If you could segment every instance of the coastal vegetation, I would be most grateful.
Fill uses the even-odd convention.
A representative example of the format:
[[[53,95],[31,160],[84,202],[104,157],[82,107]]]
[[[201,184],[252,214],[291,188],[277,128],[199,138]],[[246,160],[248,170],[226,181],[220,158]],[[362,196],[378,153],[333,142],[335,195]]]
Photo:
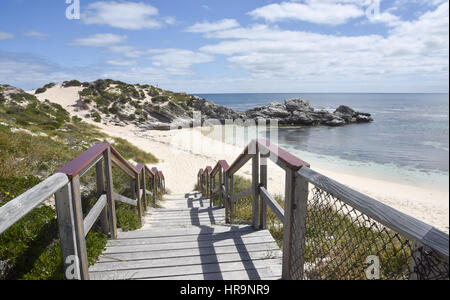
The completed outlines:
[[[0,85],[0,166],[0,207],[46,178],[59,168],[95,144],[105,142],[109,142],[128,159],[153,164],[158,161],[155,156],[139,149],[123,139],[113,138],[102,133],[95,127],[84,122],[78,117],[71,117],[60,105],[46,101],[41,102],[34,96],[10,86]],[[49,198],[44,204],[35,209],[5,232],[0,235],[0,279],[63,279],[57,222],[53,199]],[[97,200],[95,181],[95,170],[91,170],[81,178],[82,206],[85,215]],[[124,204],[118,203],[117,208],[118,227],[125,231],[137,229],[141,226],[139,219],[132,208]],[[86,238],[89,263],[95,262],[106,244],[107,237],[94,227]],[[114,187],[118,193],[130,196],[129,179],[120,169],[113,167]]]
[[[117,126],[125,126],[131,124],[143,129],[169,130],[173,124],[184,127],[194,126],[193,118],[194,112],[201,112],[202,120],[211,119],[216,120],[223,124],[228,120],[254,121],[263,119],[267,120],[276,120],[280,126],[294,125],[299,126],[341,126],[356,123],[368,123],[373,121],[371,114],[357,111],[343,104],[333,112],[325,110],[317,110],[310,106],[309,101],[303,98],[287,99],[283,103],[273,102],[268,105],[260,107],[255,107],[244,112],[237,112],[232,109],[219,105],[207,100],[190,94],[173,92],[149,85],[132,84],[110,79],[99,79],[92,82],[81,82],[77,80],[66,81],[62,84],[62,88],[79,87],[79,97],[73,100],[76,104],[76,110],[86,118],[92,119],[95,123],[111,124]],[[35,91],[35,94],[41,94],[45,97],[45,93],[56,86],[51,83]]]

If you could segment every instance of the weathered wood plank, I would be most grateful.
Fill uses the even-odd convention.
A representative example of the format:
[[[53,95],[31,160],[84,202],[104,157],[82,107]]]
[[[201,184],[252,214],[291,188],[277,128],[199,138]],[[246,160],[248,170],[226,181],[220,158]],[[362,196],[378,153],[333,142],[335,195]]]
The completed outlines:
[[[179,214],[163,213],[158,213],[146,215],[146,217],[149,221],[150,219],[159,220],[173,220],[179,219],[200,218],[207,218],[224,217],[224,212],[217,212],[193,214],[189,214],[181,212]]]
[[[243,153],[245,154],[241,154],[236,160],[230,167],[228,170],[229,175],[233,175],[247,163],[252,157],[253,156],[247,153]]]
[[[170,216],[187,215],[191,215],[195,214],[198,215],[219,214],[223,214],[225,213],[224,209],[215,208],[192,208],[189,210],[162,210],[158,208],[151,211],[151,212],[147,213],[147,215],[154,216],[152,215],[159,216],[157,215],[164,216]]]
[[[162,228],[159,230],[153,230],[143,229],[135,231],[127,232],[119,232],[119,239],[129,238],[156,237],[173,236],[194,235],[205,235],[217,234],[225,232],[231,232],[238,231],[243,234],[248,231],[253,231],[250,225],[235,225],[237,226],[228,227],[222,226],[207,228],[202,228],[194,227],[179,229],[166,229]]]
[[[197,217],[178,219],[170,219],[166,220],[154,219],[145,219],[146,225],[150,225],[154,226],[156,224],[168,224],[168,226],[173,226],[176,224],[188,224],[192,226],[198,226],[199,224],[203,224],[210,223],[208,224],[224,223],[225,217],[223,216],[219,217],[221,216],[210,219],[211,218],[195,218]],[[164,228],[164,226],[161,227]]]
[[[63,269],[65,272],[66,279],[71,280],[73,279],[78,280],[80,279],[79,268],[79,261],[74,259],[77,255],[77,251],[75,235],[74,222],[71,188],[69,183],[55,193],[55,203],[57,215],[58,227],[58,231],[60,239],[61,255],[63,263]]]
[[[259,151],[285,170],[289,168],[290,169],[296,171],[303,167],[310,167],[309,163],[305,162],[283,149],[265,139],[259,139],[255,142],[259,145],[258,146]]]
[[[233,201],[235,201],[235,202],[239,200],[252,194],[252,187],[249,188],[243,191],[236,195],[233,195]]]
[[[72,197],[72,202],[74,221],[74,231],[78,256],[80,271],[79,275],[81,280],[89,280],[88,266],[88,262],[84,229],[83,215],[82,211],[81,196],[79,175],[73,176],[71,181]]]
[[[412,240],[420,243],[436,251],[448,259],[449,255],[449,235],[423,222],[401,212],[378,201],[350,188],[308,168],[303,168],[298,171],[299,175],[321,189],[325,190],[333,196],[363,213],[369,216],[383,225],[399,233]],[[428,238],[433,235],[433,238]]]
[[[100,196],[106,193],[105,185],[104,174],[103,160],[101,160],[97,162],[96,167],[96,174],[97,194]],[[105,205],[105,206],[99,218],[100,218],[100,224],[102,232],[107,235],[109,232],[108,216],[107,211],[107,205]]]
[[[292,266],[291,261],[292,257],[291,253],[292,247],[292,228],[293,216],[292,216],[294,208],[293,208],[295,193],[295,177],[294,172],[290,169],[286,169],[285,190],[285,210],[283,228],[283,266],[282,279],[286,280],[290,279],[291,267]]]
[[[150,268],[165,267],[184,266],[195,265],[218,264],[232,262],[240,262],[269,259],[277,258],[281,258],[282,255],[280,250],[273,251],[261,251],[245,253],[214,254],[194,256],[164,258],[158,259],[125,261],[104,263],[99,263],[91,267],[89,271],[94,272],[112,271],[121,270],[137,269]]]
[[[215,224],[224,224],[225,218],[224,216],[221,217],[217,217],[212,219],[212,220],[208,218],[194,218],[196,217],[191,218],[167,220],[149,219],[145,219],[146,225],[157,226],[156,224],[160,224],[163,229],[164,227],[163,223],[168,225],[166,226],[172,226],[170,227],[182,225],[196,226],[210,224],[214,225]]]
[[[117,237],[117,221],[116,216],[115,203],[113,185],[112,167],[111,158],[110,147],[103,153],[104,161],[104,165],[106,185],[106,191],[108,207],[107,210],[108,216],[108,220],[110,231],[110,237],[114,239]]]
[[[275,214],[281,222],[283,225],[285,217],[284,214],[284,210],[278,203],[268,192],[264,187],[260,187],[260,194],[265,204],[267,204]]]
[[[84,235],[87,236],[87,235],[99,217],[102,213],[103,210],[106,206],[107,200],[106,195],[101,195],[100,197],[94,206],[90,211],[88,215],[85,217],[84,222]]]
[[[265,155],[261,154],[260,173],[260,187],[262,187],[267,190],[267,182],[268,184],[267,175],[267,158]],[[261,229],[266,229],[267,227],[267,205],[262,196],[260,190],[260,213],[259,211],[260,217],[260,223]]]
[[[137,200],[134,200],[119,194],[115,192],[114,193],[114,197],[115,201],[117,201],[128,204],[133,206],[137,206]]]
[[[211,242],[205,241],[178,243],[149,244],[141,245],[117,246],[109,246],[104,252],[104,254],[112,253],[127,252],[132,252],[164,250],[166,251],[178,249],[206,248],[226,246],[241,244],[252,243],[273,242],[273,238],[270,236],[263,236],[261,237],[243,237],[239,239],[233,240],[226,240],[218,241],[213,244]]]
[[[281,266],[267,266],[269,267],[257,268],[253,270],[237,271],[232,271],[211,273],[205,274],[183,275],[172,276],[168,277],[148,278],[142,278],[136,280],[177,280],[181,281],[188,280],[281,280]]]
[[[175,213],[168,213],[152,212],[146,215],[146,217],[155,218],[167,219],[176,218],[197,217],[201,217],[220,216],[224,216],[224,212],[222,211],[210,211],[212,212],[192,213],[181,212]]]
[[[112,280],[162,277],[184,274],[200,274],[215,273],[218,269],[222,272],[228,271],[251,270],[272,266],[281,266],[281,259],[266,259],[264,260],[255,260],[250,263],[242,262],[233,262],[214,264],[168,267],[145,269],[122,270],[99,272],[91,272],[92,279],[107,279]]]
[[[58,173],[51,176],[45,180],[9,202],[0,208],[0,234],[2,233],[30,212],[49,197],[69,183],[69,178],[64,174]]]
[[[252,200],[252,221],[253,227],[255,230],[259,229],[260,225],[260,221],[259,202],[259,154],[260,153],[256,152],[257,153],[252,155],[252,184],[251,188]]]
[[[278,246],[275,242],[267,242],[263,243],[253,243],[241,244],[230,246],[222,246],[224,247],[197,249],[199,248],[185,249],[177,249],[169,251],[164,250],[152,251],[128,252],[105,254],[101,255],[98,263],[120,261],[127,261],[140,260],[153,259],[172,258],[207,255],[216,254],[223,254],[242,253],[262,251],[267,252],[276,251],[280,250]]]
[[[138,174],[133,166],[124,158],[121,155],[115,148],[111,147],[109,147],[111,155],[111,160],[120,168],[125,172],[132,178],[136,178],[137,174]]]
[[[258,237],[271,235],[265,231],[258,231],[250,232],[252,231],[243,233],[239,232],[227,232],[211,235],[191,235],[179,236],[157,237],[152,237],[148,238],[144,237],[132,239],[122,239],[112,240],[107,242],[107,247],[112,246],[140,245],[151,244],[183,243],[188,242],[209,241],[213,242],[218,241],[229,239],[238,239],[244,237]]]
[[[79,175],[82,170],[86,168],[91,162],[95,160],[105,151],[111,147],[108,143],[103,143],[95,145],[62,167],[54,173],[63,173],[67,175],[70,179],[76,175]]]

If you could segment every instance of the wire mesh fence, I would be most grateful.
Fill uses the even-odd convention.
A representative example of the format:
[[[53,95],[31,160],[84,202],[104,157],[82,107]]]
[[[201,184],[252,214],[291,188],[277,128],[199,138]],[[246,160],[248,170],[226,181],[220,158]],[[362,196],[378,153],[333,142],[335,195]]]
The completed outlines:
[[[299,223],[294,221],[292,225],[292,253],[290,273],[291,279],[328,280],[358,280],[373,279],[396,280],[419,279],[449,279],[449,271],[448,258],[443,258],[431,250],[420,246],[379,223],[367,215],[350,206],[320,188],[314,186],[310,191],[307,208],[305,236],[303,244],[298,241],[302,231]],[[305,248],[298,251],[299,247]]]

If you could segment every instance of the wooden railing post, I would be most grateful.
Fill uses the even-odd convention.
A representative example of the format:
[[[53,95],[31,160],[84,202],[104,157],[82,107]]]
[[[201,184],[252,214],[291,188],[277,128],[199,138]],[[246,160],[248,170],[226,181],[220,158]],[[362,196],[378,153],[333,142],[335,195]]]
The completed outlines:
[[[104,177],[103,160],[100,160],[96,165],[96,174],[97,192],[98,196],[100,196],[106,192],[105,189]],[[109,234],[108,216],[107,211],[107,206],[105,206],[99,218],[100,218],[100,224],[102,232],[107,235]]]
[[[206,172],[206,196],[209,197],[210,197],[210,187],[209,189],[210,183],[210,173],[209,175],[207,170]]]
[[[261,155],[260,170],[260,187],[264,187],[267,191],[267,156],[265,156]],[[266,203],[260,195],[260,228],[263,229],[267,229],[267,219],[266,221],[267,215],[267,205]]]
[[[225,221],[226,223],[230,223],[230,217],[229,210],[230,206],[229,199],[229,180],[228,171],[225,171],[224,174],[224,179],[225,191],[224,196],[225,214]]]
[[[219,188],[219,207],[222,208],[224,207],[223,203],[224,197],[222,188],[223,184],[223,170],[221,166],[219,169],[219,182],[218,180]]]
[[[257,149],[255,149],[256,153],[252,155],[252,220],[253,228],[257,231],[260,227],[259,221],[260,217],[259,204],[259,153]]]
[[[147,209],[147,197],[146,188],[147,190],[146,183],[146,173],[145,166],[142,170],[142,178],[141,182],[142,186],[141,191],[142,189],[142,199],[144,211],[148,210]]]
[[[204,171],[201,176],[201,191],[203,198],[205,195],[204,187],[205,183],[205,178]]]
[[[287,168],[286,173],[285,213],[285,218],[283,238],[283,267],[282,278],[286,280],[297,280],[303,278],[304,270],[304,256],[305,248],[306,226],[307,203],[308,197],[308,181],[295,174],[293,170]]]
[[[158,175],[158,174],[155,173],[154,180],[153,180],[154,182],[153,187],[154,185],[153,198],[154,205],[156,205],[157,200],[158,196],[158,183],[157,185],[158,177],[157,179]]]
[[[114,198],[113,181],[112,172],[111,151],[109,147],[105,151],[103,155],[105,164],[104,169],[105,167],[106,185],[106,190],[108,209],[107,208],[109,220],[110,236],[113,240],[117,238],[117,226],[115,206]]]
[[[63,263],[63,270],[66,276],[66,279],[80,279],[80,266],[77,252],[77,248],[75,236],[74,220],[72,200],[71,185],[69,182],[67,185],[55,193],[55,201],[60,240],[60,244]]]
[[[230,186],[229,195],[229,205],[230,213],[229,211],[230,225],[233,221],[234,217],[234,177],[232,174],[229,178],[229,188]]]
[[[73,211],[74,229],[76,245],[78,261],[79,265],[79,276],[81,280],[89,280],[88,263],[86,245],[84,230],[83,214],[82,209],[81,197],[79,176],[77,175],[72,178],[70,188],[71,186],[72,205]]]
[[[212,190],[213,192],[213,188],[214,182],[213,184],[214,178],[212,175],[213,174],[208,174],[209,180],[209,184],[208,189],[210,201],[210,207],[213,207],[214,203],[213,202],[213,195]]]
[[[140,174],[136,174],[136,178],[134,181],[134,186],[132,186],[132,189],[134,189],[134,194],[135,194],[133,199],[136,199],[137,201],[137,210],[138,216],[140,221],[142,221],[143,210],[142,203],[142,198],[140,194]]]

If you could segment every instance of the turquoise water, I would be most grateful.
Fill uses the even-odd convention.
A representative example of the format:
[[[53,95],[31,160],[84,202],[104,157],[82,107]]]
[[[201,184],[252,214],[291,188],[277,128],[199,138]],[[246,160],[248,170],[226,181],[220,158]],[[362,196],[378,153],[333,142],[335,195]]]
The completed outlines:
[[[314,165],[320,167],[348,172],[379,179],[387,179],[398,182],[435,188],[448,191],[449,177],[449,101],[448,94],[199,94],[199,96],[242,112],[250,107],[265,105],[272,101],[282,101],[287,98],[302,97],[309,99],[313,107],[332,111],[343,103],[357,110],[371,113],[376,122],[368,124],[357,124],[340,127],[298,127],[280,128],[278,135],[278,142],[281,146]]]

